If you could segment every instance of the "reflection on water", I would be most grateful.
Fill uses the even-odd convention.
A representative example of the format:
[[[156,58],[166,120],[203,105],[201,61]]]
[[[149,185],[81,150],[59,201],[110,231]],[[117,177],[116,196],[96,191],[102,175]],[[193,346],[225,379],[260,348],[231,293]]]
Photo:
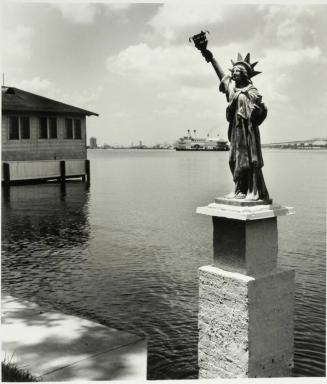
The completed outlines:
[[[56,184],[11,187],[9,193],[3,195],[2,234],[3,243],[2,274],[3,289],[14,295],[32,300],[72,314],[78,314],[110,326],[147,337],[149,346],[148,363],[148,379],[176,379],[197,378],[197,316],[198,294],[197,268],[212,262],[212,224],[210,218],[195,214],[195,207],[210,202],[216,197],[230,191],[232,184],[227,165],[228,153],[190,153],[163,151],[90,151],[92,179],[91,191],[86,190],[83,182],[67,183],[65,192]],[[325,372],[325,212],[324,203],[325,187],[320,172],[315,172],[324,163],[326,152],[265,151],[265,173],[270,193],[276,202],[295,206],[297,215],[279,219],[279,264],[296,269],[295,370],[296,376],[323,376]]]
[[[65,283],[65,279],[69,280],[72,270],[85,259],[83,252],[89,239],[88,200],[88,194],[83,184],[72,182],[66,184],[65,189],[59,184],[28,185],[12,186],[8,188],[3,188],[2,211],[2,260],[3,284],[15,288],[16,293],[26,295],[26,289],[30,298],[35,295],[43,298],[51,304],[47,297],[47,293],[55,290]],[[56,281],[58,276],[62,281]]]

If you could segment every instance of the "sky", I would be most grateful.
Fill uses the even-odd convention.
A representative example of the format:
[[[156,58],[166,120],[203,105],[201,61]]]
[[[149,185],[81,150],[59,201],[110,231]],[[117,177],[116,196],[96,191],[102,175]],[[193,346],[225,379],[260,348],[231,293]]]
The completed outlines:
[[[259,61],[255,69],[263,72],[252,79],[268,108],[268,116],[260,129],[263,143],[326,137],[327,105],[327,4],[313,5],[222,4],[216,1],[170,1],[165,3],[53,2],[26,2],[1,0],[1,58],[5,84],[99,113],[99,117],[92,116],[87,118],[87,135],[96,137],[99,144],[120,145],[165,143],[172,144],[189,129],[199,137],[220,135],[226,139],[228,125],[225,116],[226,98],[219,90],[219,80],[213,69],[189,41],[189,37],[203,30],[209,30],[208,47],[227,73],[238,52],[244,55],[250,51],[252,61]]]

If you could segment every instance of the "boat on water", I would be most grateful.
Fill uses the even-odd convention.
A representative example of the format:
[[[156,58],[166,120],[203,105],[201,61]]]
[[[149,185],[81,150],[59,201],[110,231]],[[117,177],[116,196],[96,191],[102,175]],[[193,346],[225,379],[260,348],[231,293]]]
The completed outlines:
[[[216,137],[209,137],[209,134],[206,138],[202,138],[192,137],[189,132],[188,135],[180,138],[175,144],[175,150],[180,151],[227,151],[230,149],[227,141],[219,137],[219,135]]]

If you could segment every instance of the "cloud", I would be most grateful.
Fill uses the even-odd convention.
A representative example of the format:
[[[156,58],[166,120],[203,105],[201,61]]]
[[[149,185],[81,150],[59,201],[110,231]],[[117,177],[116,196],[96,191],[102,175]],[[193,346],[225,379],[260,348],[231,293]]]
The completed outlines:
[[[160,80],[165,81],[173,79],[180,82],[183,78],[190,78],[194,76],[200,76],[205,72],[203,66],[199,65],[198,57],[194,53],[194,49],[188,46],[179,47],[177,46],[158,47],[152,48],[143,42],[137,45],[130,46],[116,55],[108,58],[106,62],[107,70],[111,73],[123,76],[129,76],[138,81],[147,81]]]
[[[21,88],[21,89],[47,97],[51,98],[55,96],[56,91],[54,83],[46,79],[42,79],[39,77],[34,77],[34,78],[14,83],[17,84],[17,88]]]
[[[200,88],[189,86],[184,86],[169,90],[164,91],[158,94],[158,99],[162,107],[163,113],[160,115],[169,116],[173,116],[175,115],[181,118],[192,121],[192,124],[200,124],[201,128],[201,132],[209,129],[209,127],[217,127],[219,126],[223,128],[227,125],[225,117],[226,101],[224,95],[219,92],[217,83],[207,88]]]
[[[151,82],[155,81],[168,82],[174,82],[178,85],[182,84],[199,88],[206,87],[214,82],[216,83],[218,79],[211,65],[205,62],[199,51],[190,45],[168,45],[151,47],[145,43],[141,43],[136,45],[130,46],[113,56],[108,57],[106,61],[107,70],[111,74],[127,77],[134,81],[141,82]],[[213,52],[218,51],[221,63],[225,70],[231,66],[230,61],[231,58],[236,58],[236,54],[239,47],[234,42],[225,46],[217,47],[212,47]]]
[[[97,86],[97,87],[90,89],[83,89],[77,90],[73,92],[62,93],[62,100],[66,100],[67,103],[75,105],[79,107],[85,108],[88,109],[88,108],[92,109],[92,110],[96,108],[97,102],[102,94],[103,90],[102,86]]]
[[[126,11],[130,8],[132,4],[131,3],[117,2],[115,3],[106,3],[102,5],[104,5],[106,14],[113,14],[115,18],[115,21],[120,24],[126,24],[130,21],[128,17],[128,13]]]
[[[57,87],[55,83],[47,79],[43,79],[37,76],[30,79],[26,79],[21,81],[16,81],[15,84],[16,87],[24,90],[33,93],[65,103],[74,105],[78,107],[85,108],[92,108],[95,104],[103,90],[101,86],[91,89],[93,90],[85,89],[81,89],[71,92],[67,92]]]
[[[74,23],[79,24],[92,24],[96,16],[99,12],[99,8],[96,4],[90,3],[55,3],[57,4],[52,4],[55,8],[59,10],[64,18]]]
[[[12,60],[23,59],[23,60],[31,58],[31,41],[33,34],[33,28],[22,25],[18,25],[15,29],[7,30],[3,30],[2,42],[1,44],[2,48],[3,56],[7,60]]]
[[[285,105],[290,99],[290,90],[292,81],[291,77],[283,73],[282,74],[270,73],[265,73],[263,77],[259,80],[255,82],[255,86],[257,86],[259,91],[263,97],[263,101],[267,104],[268,108],[273,104]]]
[[[159,116],[175,116],[179,114],[179,109],[173,106],[164,106],[163,108],[157,109],[153,113]]]
[[[102,12],[102,7],[104,6],[106,10],[111,12],[120,13],[130,8],[131,4],[127,3],[122,3],[118,2],[114,3],[110,3],[78,2],[70,2],[68,3],[57,3],[53,4],[53,7],[60,11],[63,17],[68,20],[74,23],[79,24],[92,24],[97,16]]]
[[[218,96],[219,98],[218,81],[217,81],[216,85],[210,87],[204,88],[199,88],[190,86],[186,86],[178,87],[178,90],[173,93],[167,92],[163,92],[158,94],[158,98],[164,101],[177,100],[175,99],[190,101],[197,103],[204,103],[202,104],[210,103]]]
[[[317,26],[322,23],[320,14],[325,14],[319,6],[298,5],[286,6],[275,5],[273,6],[263,6],[261,7],[263,19],[262,28],[260,28],[260,34],[258,37],[258,42],[269,41],[271,47],[276,46],[292,49],[292,50],[297,49],[314,46],[318,44],[319,36],[317,36],[315,31]]]
[[[128,9],[131,7],[131,3],[121,3],[115,2],[117,3],[108,3],[104,5],[110,10],[118,12],[127,10]]]
[[[265,56],[262,61],[263,65],[270,69],[274,68],[274,70],[281,68],[289,67],[293,67],[302,63],[319,63],[326,60],[323,56],[321,48],[317,46],[307,48],[291,50],[286,50],[278,48],[266,49],[265,52]]]
[[[260,67],[259,70],[263,68],[263,75],[259,75],[258,78],[254,78],[254,82],[259,85],[260,89],[265,90],[266,97],[273,103],[285,103],[291,98],[295,98],[302,97],[300,92],[299,94],[300,85],[303,81],[305,77],[308,77],[312,67],[319,68],[326,60],[320,47],[315,46],[308,48],[289,50],[281,48],[273,48],[265,50],[265,56],[259,60]],[[311,84],[310,89],[313,85],[313,79],[311,79]]]
[[[222,6],[216,3],[210,2],[190,2],[188,3],[184,2],[168,3],[163,4],[155,15],[149,22],[149,23],[153,28],[155,32],[161,35],[168,40],[174,40],[179,31],[183,29],[196,26],[200,24],[205,25],[214,23],[218,23],[222,21]]]

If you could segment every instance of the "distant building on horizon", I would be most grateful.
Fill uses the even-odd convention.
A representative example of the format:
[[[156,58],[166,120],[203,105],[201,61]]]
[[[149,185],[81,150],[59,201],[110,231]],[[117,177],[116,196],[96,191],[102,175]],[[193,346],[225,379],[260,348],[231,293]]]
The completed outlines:
[[[90,140],[90,149],[96,149],[97,147],[97,138],[93,137],[91,137]]]
[[[86,145],[86,116],[99,116],[96,113],[28,92],[14,87],[2,86],[2,148],[3,180],[8,181],[51,179],[62,176],[63,160],[65,164],[65,177],[85,176],[85,162],[87,158]]]

